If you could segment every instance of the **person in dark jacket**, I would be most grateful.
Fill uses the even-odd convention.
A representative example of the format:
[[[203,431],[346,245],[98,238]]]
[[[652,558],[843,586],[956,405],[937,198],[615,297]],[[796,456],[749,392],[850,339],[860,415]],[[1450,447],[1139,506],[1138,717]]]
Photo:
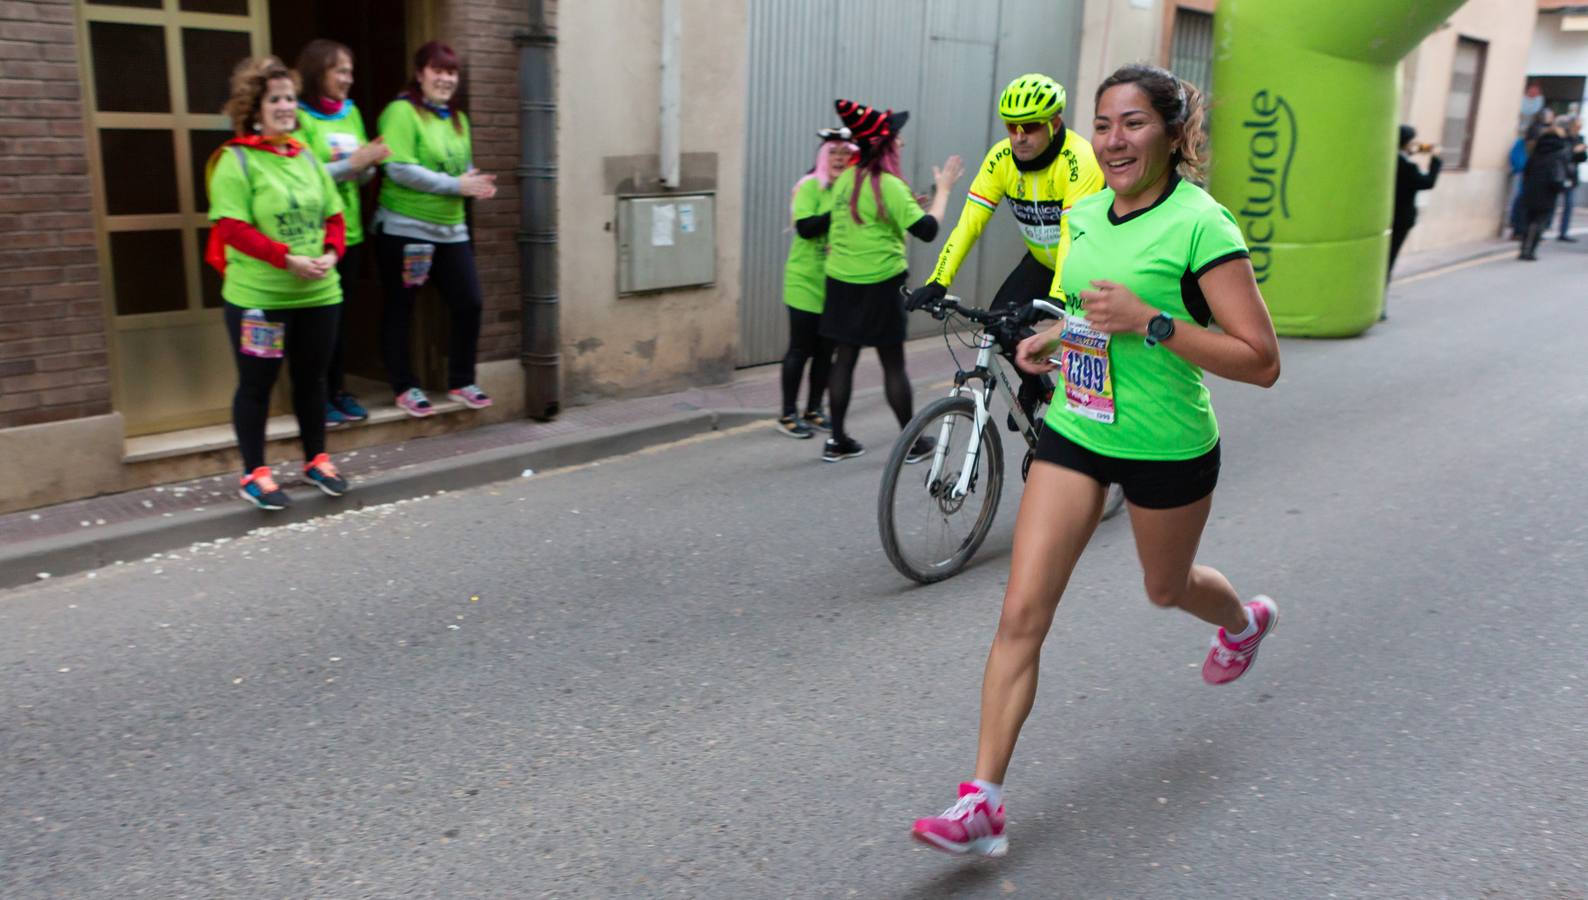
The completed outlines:
[[[1568,181],[1564,190],[1560,221],[1559,240],[1574,243],[1576,239],[1570,236],[1570,226],[1575,197],[1575,191],[1580,182],[1579,165],[1588,160],[1588,148],[1585,144],[1581,132],[1581,116],[1574,116],[1563,120],[1566,141],[1570,145],[1567,172]]]
[[[1537,249],[1543,233],[1550,223],[1558,197],[1568,183],[1571,148],[1562,129],[1555,123],[1539,133],[1534,142],[1524,171],[1522,203],[1526,226],[1518,259],[1531,261],[1537,259]]]
[[[1432,155],[1426,173],[1413,161],[1412,154],[1433,151],[1432,145],[1417,145],[1415,141],[1416,133],[1412,126],[1403,124],[1399,128],[1399,148],[1395,184],[1395,197],[1388,268],[1391,272],[1399,252],[1417,217],[1415,198],[1416,192],[1433,188],[1442,167],[1442,161],[1438,155]]]

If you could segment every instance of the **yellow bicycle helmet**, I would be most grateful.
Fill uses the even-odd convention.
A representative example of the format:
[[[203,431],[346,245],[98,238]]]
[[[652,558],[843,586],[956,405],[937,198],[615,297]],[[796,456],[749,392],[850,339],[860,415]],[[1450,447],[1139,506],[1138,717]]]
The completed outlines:
[[[1066,105],[1066,92],[1062,85],[1045,75],[1033,73],[1020,76],[1012,81],[1005,89],[999,99],[998,110],[1000,117],[1010,125],[1044,122],[1063,112]]]

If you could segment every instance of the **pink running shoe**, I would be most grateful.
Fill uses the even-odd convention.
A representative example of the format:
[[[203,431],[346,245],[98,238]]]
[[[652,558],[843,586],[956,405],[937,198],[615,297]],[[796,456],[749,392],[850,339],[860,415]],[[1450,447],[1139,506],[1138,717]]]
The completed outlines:
[[[449,390],[448,397],[462,403],[470,409],[481,409],[491,406],[494,401],[477,385],[471,384],[460,388]]]
[[[1257,634],[1239,643],[1231,642],[1222,627],[1216,634],[1202,670],[1202,676],[1205,682],[1215,685],[1226,684],[1239,678],[1248,671],[1254,662],[1260,642],[1276,628],[1278,612],[1276,603],[1267,596],[1259,595],[1245,607],[1257,625]]]
[[[1007,853],[1008,843],[1005,833],[1005,812],[1002,806],[995,810],[990,807],[986,796],[970,783],[960,783],[959,788],[959,801],[940,815],[916,820],[912,828],[912,838],[941,851],[954,854],[976,853],[988,857],[1002,857]]]

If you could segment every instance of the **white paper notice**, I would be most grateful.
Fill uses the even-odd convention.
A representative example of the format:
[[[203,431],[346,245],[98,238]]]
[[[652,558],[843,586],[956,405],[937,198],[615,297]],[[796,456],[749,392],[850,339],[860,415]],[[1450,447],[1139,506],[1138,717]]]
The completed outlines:
[[[695,207],[691,204],[680,204],[678,209],[679,223],[679,228],[682,233],[689,234],[695,232]]]
[[[676,217],[676,207],[671,204],[660,204],[652,206],[652,214],[651,245],[659,247],[674,246],[674,225]]]

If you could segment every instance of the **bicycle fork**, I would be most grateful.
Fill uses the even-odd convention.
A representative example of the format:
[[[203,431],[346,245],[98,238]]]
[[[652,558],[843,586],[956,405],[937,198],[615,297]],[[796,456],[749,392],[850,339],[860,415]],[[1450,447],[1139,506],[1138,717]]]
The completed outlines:
[[[971,434],[965,453],[965,462],[948,496],[952,500],[959,500],[968,496],[982,447],[982,434],[990,418],[989,384],[1003,390],[1006,399],[1024,427],[1029,426],[1005,378],[991,368],[995,363],[992,356],[995,339],[984,332],[979,338],[977,364],[973,371],[957,373],[952,396],[971,396],[975,413]],[[927,476],[927,484],[933,484],[941,477],[955,423],[955,417],[949,415],[941,424],[931,466]],[[984,386],[976,387],[968,384],[972,379],[979,379]]]

